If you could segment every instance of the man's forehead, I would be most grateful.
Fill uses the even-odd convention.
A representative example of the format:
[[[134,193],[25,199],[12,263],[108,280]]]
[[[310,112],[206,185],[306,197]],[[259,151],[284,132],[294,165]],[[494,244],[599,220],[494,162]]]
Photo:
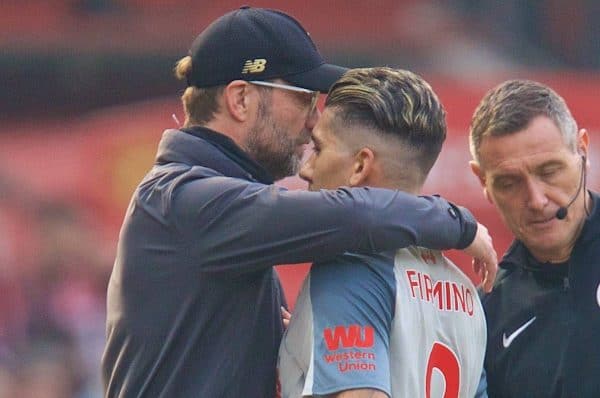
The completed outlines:
[[[499,164],[510,164],[522,162],[531,162],[540,163],[554,158],[558,159],[568,157],[573,151],[565,141],[560,131],[556,128],[554,124],[549,124],[542,120],[536,120],[538,123],[533,123],[527,128],[521,131],[497,136],[485,136],[481,142],[479,152],[479,159],[482,166],[486,167]]]
[[[313,138],[319,141],[334,140],[341,141],[345,135],[340,133],[346,128],[341,122],[340,118],[337,113],[340,110],[336,107],[325,107],[317,123],[313,129],[312,134]]]
[[[503,158],[490,159],[486,162],[481,162],[481,167],[484,172],[490,176],[495,177],[518,175],[535,172],[548,167],[559,166],[565,165],[569,159],[569,152],[565,151],[547,152],[542,151],[521,156],[510,156]]]
[[[329,131],[331,128],[330,117],[330,113],[326,107],[323,112],[311,133],[311,137],[314,141],[318,142],[322,142],[327,136],[330,132]]]

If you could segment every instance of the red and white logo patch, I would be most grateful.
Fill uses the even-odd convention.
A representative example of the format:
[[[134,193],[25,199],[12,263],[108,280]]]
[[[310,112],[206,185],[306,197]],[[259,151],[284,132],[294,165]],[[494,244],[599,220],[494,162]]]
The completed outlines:
[[[367,325],[363,326],[354,324],[352,325],[340,325],[330,328],[325,328],[323,332],[323,339],[329,353],[324,355],[323,359],[327,364],[336,366],[338,371],[342,373],[353,371],[376,371],[375,355],[373,348],[375,344],[375,336],[374,327]]]
[[[328,350],[335,351],[341,347],[344,348],[372,348],[374,344],[374,328],[370,326],[348,325],[350,326],[337,326],[333,329],[325,327],[323,335]]]

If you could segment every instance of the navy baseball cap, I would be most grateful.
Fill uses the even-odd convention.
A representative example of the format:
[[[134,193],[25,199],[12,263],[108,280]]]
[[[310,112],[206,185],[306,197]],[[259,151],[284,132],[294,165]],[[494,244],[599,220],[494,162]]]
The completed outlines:
[[[261,81],[280,78],[296,86],[308,89],[327,93],[332,84],[346,72],[347,68],[325,63],[309,35],[296,19],[280,11],[276,10],[244,6],[222,16],[209,25],[193,42],[189,54],[192,58],[192,71],[188,79],[188,85],[203,88],[226,84],[234,80],[257,80]]]

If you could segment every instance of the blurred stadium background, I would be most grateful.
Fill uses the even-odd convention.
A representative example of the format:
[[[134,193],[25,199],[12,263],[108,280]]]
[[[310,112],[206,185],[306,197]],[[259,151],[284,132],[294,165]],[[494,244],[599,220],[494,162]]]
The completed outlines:
[[[282,9],[300,19],[329,61],[352,67],[386,65],[411,69],[429,80],[444,102],[448,113],[449,135],[445,149],[427,184],[426,193],[439,193],[470,208],[490,228],[500,255],[511,240],[468,169],[467,129],[472,112],[485,91],[506,78],[533,78],[553,86],[567,101],[580,125],[592,132],[591,164],[600,158],[600,145],[594,141],[600,128],[599,96],[600,88],[600,2],[592,0],[501,1],[478,0],[379,0],[207,1],[195,0],[3,0],[0,4],[0,234],[0,397],[100,398],[99,362],[104,340],[105,291],[112,264],[121,219],[135,185],[152,162],[154,152],[163,130],[175,126],[172,113],[183,119],[178,97],[184,88],[171,76],[174,63],[185,54],[194,37],[214,18],[244,4]],[[296,267],[278,267],[291,305],[308,265]],[[455,252],[448,253],[478,283],[470,269],[470,260]],[[594,166],[587,185],[600,189],[600,175]],[[292,190],[305,187],[296,177],[280,182]]]

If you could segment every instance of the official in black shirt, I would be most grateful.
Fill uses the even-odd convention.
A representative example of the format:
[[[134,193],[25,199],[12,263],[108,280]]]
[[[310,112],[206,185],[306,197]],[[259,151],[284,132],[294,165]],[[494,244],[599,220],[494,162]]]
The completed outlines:
[[[502,83],[486,94],[476,110],[471,123],[470,140],[472,157],[471,167],[483,186],[485,196],[498,210],[503,220],[516,237],[500,264],[501,269],[493,291],[482,298],[488,325],[488,343],[485,363],[489,397],[494,398],[524,397],[533,398],[600,398],[600,224],[599,195],[586,189],[586,179],[589,166],[589,135],[585,129],[579,130],[564,100],[550,88],[537,82],[516,80]]]

